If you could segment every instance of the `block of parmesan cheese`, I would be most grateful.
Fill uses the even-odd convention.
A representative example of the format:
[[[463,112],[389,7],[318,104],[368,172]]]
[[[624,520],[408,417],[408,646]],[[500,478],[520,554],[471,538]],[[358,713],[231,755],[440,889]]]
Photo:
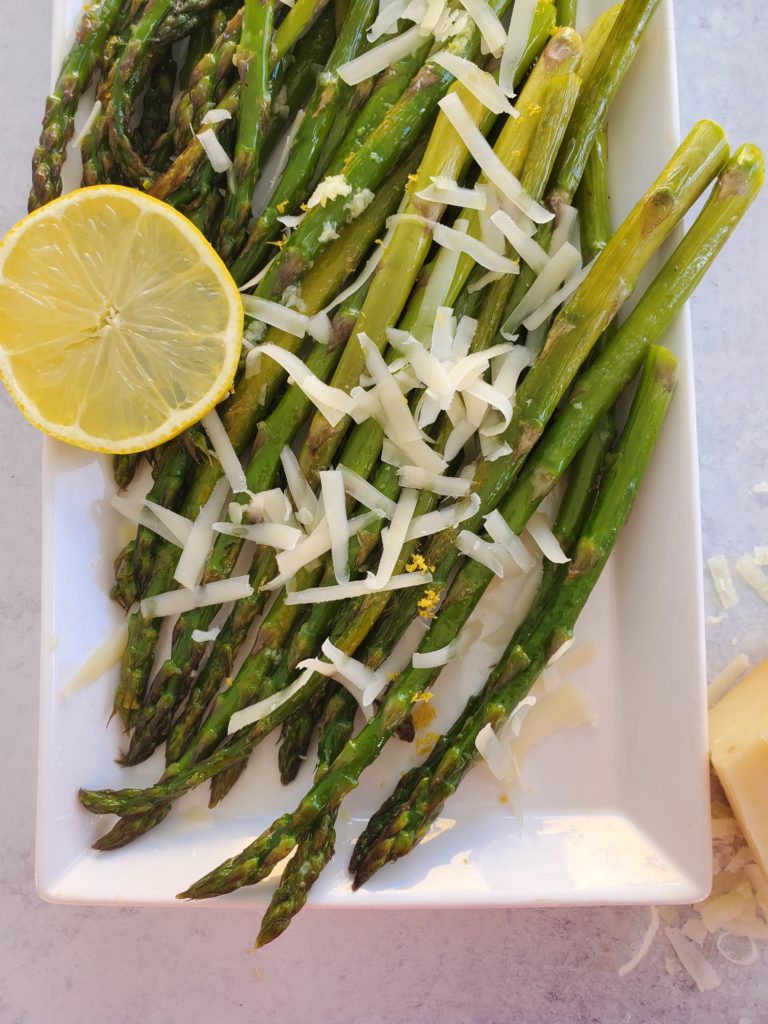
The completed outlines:
[[[768,878],[768,661],[765,661],[709,710],[709,735],[711,761],[727,795],[731,807],[762,871]]]

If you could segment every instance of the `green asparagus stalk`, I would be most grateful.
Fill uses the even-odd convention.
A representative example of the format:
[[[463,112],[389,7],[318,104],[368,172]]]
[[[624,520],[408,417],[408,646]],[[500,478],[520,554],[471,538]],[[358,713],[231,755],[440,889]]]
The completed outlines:
[[[160,27],[168,17],[173,7],[173,0],[149,0],[133,30],[126,46],[115,67],[110,97],[105,116],[111,151],[126,181],[146,190],[152,182],[153,174],[135,149],[131,139],[130,127],[136,102],[151,70],[159,55],[158,38]]]
[[[133,479],[143,456],[140,452],[129,455],[116,455],[113,459],[113,475],[116,483],[120,490],[124,490],[129,486]]]
[[[192,73],[199,60],[208,52],[213,41],[223,29],[226,21],[221,25],[218,20],[221,14],[221,10],[214,10],[208,19],[202,21],[190,35],[186,55],[182,64],[179,69],[179,77],[180,99],[189,86]]]
[[[226,84],[231,70],[243,26],[244,8],[240,8],[214,38],[209,48],[201,54],[189,73],[189,83],[178,99],[174,117],[174,137],[176,150],[181,152],[189,143],[202,118],[215,105],[222,83]]]
[[[282,228],[277,218],[282,214],[295,212],[301,200],[305,197],[324,143],[339,115],[341,106],[351,90],[338,75],[338,68],[361,53],[366,45],[365,35],[374,17],[376,8],[375,0],[354,0],[341,32],[323,73],[319,77],[312,97],[292,144],[288,160],[267,206],[257,219],[248,237],[245,251],[249,254],[249,266],[259,268],[272,241]],[[233,273],[238,280],[243,272],[240,263],[233,265]]]
[[[273,150],[276,144],[281,140],[286,128],[306,102],[315,86],[319,67],[326,65],[335,41],[333,11],[327,7],[312,28],[297,44],[293,54],[286,58],[286,62],[291,61],[286,72],[284,84],[275,92],[269,126],[265,137],[264,148],[265,155]],[[247,272],[242,279],[248,279],[252,274]]]
[[[220,227],[218,249],[225,262],[229,262],[241,246],[247,222],[250,218],[252,198],[259,172],[261,149],[271,102],[268,58],[274,15],[274,0],[245,0],[243,28],[235,60],[240,79],[241,92],[236,145],[232,168],[228,180],[228,196]]]
[[[575,26],[576,20],[577,3],[576,0],[556,0],[557,18],[558,25],[565,26]]]
[[[169,45],[182,39],[191,34],[195,30],[212,7],[221,5],[222,0],[175,0],[168,14],[159,25],[155,34],[155,41],[162,45]]]
[[[278,755],[278,767],[282,784],[286,785],[295,779],[308,752],[318,721],[322,717],[327,701],[316,700],[310,706],[297,713],[284,723],[282,727]],[[218,777],[211,781],[211,795],[208,806],[214,806],[220,801]],[[235,777],[230,783],[227,779],[226,794],[234,783]],[[214,798],[214,786],[216,790],[216,798]]]
[[[177,66],[172,53],[169,49],[153,70],[144,99],[143,116],[135,134],[137,150],[144,159],[153,167],[161,165],[164,158],[168,153],[168,146],[162,144],[169,125],[177,73]]]
[[[541,500],[552,490],[600,419],[612,405],[637,372],[648,351],[675,318],[755,198],[764,182],[764,160],[758,148],[750,144],[741,147],[727,163],[712,193],[695,222],[615,336],[580,379],[570,402],[565,406],[532,455],[502,512],[512,528],[522,529]],[[222,771],[243,760],[268,733],[306,703],[327,683],[324,677],[314,677],[268,718],[238,731],[211,757],[147,790],[82,791],[82,804],[95,813],[140,814],[167,800],[174,799]]]
[[[103,0],[87,8],[81,19],[73,45],[64,63],[53,91],[47,100],[42,132],[32,162],[32,188],[29,198],[28,207],[30,212],[62,194],[61,175],[67,147],[73,133],[75,116],[79,102],[99,64],[101,53],[122,11],[123,0]]]
[[[544,601],[538,601],[510,644],[487,682],[485,700],[470,704],[451,731],[455,736],[408,781],[411,791],[398,807],[389,806],[389,822],[376,821],[377,838],[371,843],[364,838],[365,855],[355,858],[355,889],[366,882],[380,867],[407,854],[421,840],[449,797],[478,758],[476,739],[484,725],[499,726],[532,688],[548,660],[572,637],[574,626],[609,557],[619,533],[627,519],[663,424],[676,382],[676,361],[669,351],[656,347],[650,349],[630,415],[599,491],[596,503],[580,536],[570,566],[558,568],[554,582],[544,579]]]
[[[518,390],[512,420],[505,436],[512,454],[480,465],[471,486],[482,502],[476,515],[460,526],[473,531],[485,515],[495,508],[513,483],[527,455],[541,437],[546,424],[596,342],[635,287],[641,271],[725,163],[728,147],[722,130],[712,122],[702,121],[695,125],[654,184],[634,208],[604,250],[581,286],[556,318],[545,345]],[[374,644],[376,660],[383,657],[415,616],[420,595],[403,592],[390,604],[389,613],[378,628]],[[454,527],[432,537],[424,553],[429,563],[439,567],[431,588],[440,591],[460,556],[454,542],[458,531]]]
[[[299,841],[296,852],[287,867],[264,915],[256,942],[257,947],[262,947],[277,938],[306,903],[310,890],[334,853],[336,813],[333,811],[321,817]],[[320,729],[318,757],[315,779],[319,781],[327,772],[352,735],[357,707],[355,699],[344,688],[338,687],[328,699]]]
[[[270,49],[269,65],[272,70],[291,50],[301,36],[310,29],[326,7],[328,0],[298,0],[274,32]],[[158,198],[165,199],[177,192],[192,175],[205,159],[205,153],[197,138],[187,141],[185,147],[167,170],[155,180],[150,189],[151,193]],[[240,90],[237,83],[230,87],[217,103],[218,107],[236,117],[239,108]],[[212,125],[211,130],[218,134],[221,125]]]

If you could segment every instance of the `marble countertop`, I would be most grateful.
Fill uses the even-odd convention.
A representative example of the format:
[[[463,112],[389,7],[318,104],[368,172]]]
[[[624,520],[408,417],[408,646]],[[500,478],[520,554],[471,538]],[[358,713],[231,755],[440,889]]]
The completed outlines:
[[[36,895],[33,874],[36,756],[40,534],[40,441],[0,388],[0,480],[4,481],[0,517],[0,658],[4,713],[0,719],[0,822],[0,1024],[77,1024],[92,1019],[101,1024],[208,1024],[220,1020],[240,1024],[276,1019],[287,1024],[412,1024],[434,1021],[459,1024],[754,1024],[768,1021],[768,946],[751,969],[718,965],[724,983],[705,995],[664,970],[670,950],[660,939],[637,971],[620,980],[615,968],[635,950],[648,921],[645,909],[356,912],[307,911],[277,945],[248,957],[255,927],[251,915],[237,910],[96,909],[46,905]],[[754,484],[768,479],[768,432],[765,421],[768,350],[764,291],[768,277],[768,199],[764,196],[696,295],[693,305],[704,553],[736,556],[768,540],[768,495],[750,493]],[[722,122],[734,142],[749,138],[768,145],[768,76],[760,0],[700,3],[677,0],[682,126],[705,114]],[[32,151],[48,82],[50,0],[5,1],[0,29],[0,98],[5,152],[0,210],[0,235],[23,213]],[[742,650],[756,663],[768,655],[768,613],[757,597],[742,588],[742,602],[723,623],[706,626],[710,678]],[[719,610],[707,582],[708,614]]]

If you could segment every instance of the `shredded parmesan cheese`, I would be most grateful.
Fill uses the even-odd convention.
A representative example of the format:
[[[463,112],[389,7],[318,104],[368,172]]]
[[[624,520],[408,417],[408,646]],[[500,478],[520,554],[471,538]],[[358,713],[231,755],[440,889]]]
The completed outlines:
[[[561,547],[548,522],[540,512],[534,512],[526,526],[526,531],[540,549],[545,558],[556,564],[563,564],[570,560],[563,552]]]
[[[449,93],[439,101],[440,108],[459,135],[466,146],[470,154],[487,177],[503,194],[512,203],[537,224],[546,223],[553,219],[553,214],[538,203],[524,191],[520,182],[496,154],[470,115],[457,93]]]
[[[305,362],[295,355],[271,343],[267,343],[251,350],[246,359],[246,375],[255,372],[259,360],[265,355],[277,362],[289,375],[293,381],[305,394],[332,426],[336,426],[345,415],[352,415],[356,408],[354,401],[346,392],[326,384],[308,369]]]
[[[221,522],[213,523],[214,532],[240,538],[246,541],[275,548],[279,550],[292,550],[303,536],[302,531],[296,528],[287,525],[272,523],[264,523],[252,525],[246,525]]]
[[[712,990],[720,985],[720,978],[715,970],[698,949],[684,936],[680,930],[674,927],[665,926],[664,930],[681,964],[702,992]]]
[[[467,498],[447,507],[415,517],[412,521],[406,537],[406,541],[414,540],[440,532],[445,529],[454,527],[474,516],[480,507],[480,497],[476,494],[471,494]]]
[[[107,671],[119,663],[128,640],[128,621],[120,623],[110,635],[99,645],[73,674],[62,688],[61,694],[66,700],[77,692],[89,686],[102,678]]]
[[[208,437],[219,460],[222,471],[226,477],[232,490],[236,494],[247,490],[247,483],[245,473],[238,457],[217,412],[213,410],[202,418],[202,424]]]
[[[471,481],[458,478],[454,478],[428,472],[419,467],[404,465],[398,471],[398,477],[402,487],[411,487],[429,491],[436,494],[454,498],[465,497],[469,493]]]
[[[736,571],[741,575],[744,580],[758,595],[764,601],[768,604],[768,576],[758,565],[750,554],[744,554],[735,564]]]
[[[301,673],[294,682],[284,689],[251,706],[234,713],[231,717],[228,724],[228,735],[232,735],[241,729],[262,720],[289,700],[309,682],[313,674],[310,669]]]
[[[750,668],[750,662],[747,654],[741,653],[730,662],[708,687],[707,692],[709,706],[714,705],[729,691]]]
[[[210,127],[197,134],[196,138],[200,143],[214,171],[218,173],[223,173],[229,171],[233,165],[232,161],[219,140],[213,128]]]
[[[461,530],[457,538],[456,547],[461,553],[483,565],[498,577],[503,578],[505,574],[505,567],[503,559],[503,551],[500,546],[486,541],[467,530]]]
[[[338,76],[349,85],[355,85],[377,74],[411,53],[421,44],[423,37],[419,26],[415,26],[396,37],[369,50],[360,56],[338,67]]]
[[[191,637],[194,643],[206,643],[216,640],[220,632],[220,627],[214,627],[206,631],[198,629],[193,630]]]
[[[474,63],[448,51],[440,51],[432,55],[431,60],[445,68],[477,99],[488,109],[494,113],[519,116],[507,99],[493,76],[480,68]]]
[[[619,976],[624,976],[634,970],[644,958],[648,952],[658,931],[660,923],[659,910],[654,906],[649,907],[651,918],[649,924],[638,950],[632,958],[618,969]]]
[[[467,188],[458,186],[456,182],[449,179],[438,180],[440,176],[435,176],[429,186],[416,193],[416,197],[431,203],[436,203],[457,206],[466,209],[484,210],[487,200],[484,192],[476,188]]]
[[[343,478],[345,491],[348,495],[367,508],[378,511],[384,516],[391,519],[395,512],[396,502],[386,496],[373,485],[346,466],[341,465],[339,468]]]
[[[96,100],[87,118],[82,127],[73,140],[72,145],[74,149],[80,149],[83,142],[93,127],[102,110],[102,104],[100,100]]]
[[[146,598],[141,603],[141,614],[145,619],[173,616],[198,608],[227,603],[251,596],[253,592],[248,576],[243,575],[215,582],[190,589],[183,589],[167,592]]]
[[[272,301],[253,296],[245,295],[243,299],[243,305],[246,315],[301,339],[307,334],[322,344],[327,344],[331,334],[331,324],[327,314],[323,311],[312,316],[307,315],[289,307]]]
[[[332,562],[337,583],[347,583],[349,579],[349,538],[343,475],[339,470],[326,470],[320,472],[321,491],[330,534]]]
[[[193,525],[183,549],[176,567],[174,578],[180,585],[189,589],[196,587],[202,575],[213,540],[213,524],[219,520],[229,492],[229,483],[226,478],[222,478],[215,485],[207,502],[201,509]]]
[[[542,272],[549,261],[549,256],[545,251],[533,238],[528,236],[504,210],[498,210],[490,216],[491,222],[500,230],[507,240],[521,257],[537,274]]]
[[[727,559],[721,554],[708,559],[707,564],[715,589],[723,607],[727,610],[733,607],[740,601],[734,585]]]
[[[349,583],[291,592],[286,596],[285,603],[289,605],[308,604],[343,600],[369,595],[370,591],[367,581],[353,581]],[[432,578],[431,572],[424,573],[406,573],[391,577],[387,584],[379,589],[383,591],[392,591],[417,586],[423,586],[431,582]]]
[[[232,116],[231,112],[225,109],[219,108],[213,108],[208,111],[201,120],[201,125],[207,126],[221,123],[225,121],[231,120]]]
[[[403,487],[388,529],[382,533],[382,552],[380,561],[375,575],[370,575],[367,581],[369,586],[373,590],[379,590],[386,586],[392,576],[412,520],[419,494],[417,490]]]
[[[508,96],[513,96],[515,79],[521,62],[526,52],[538,0],[516,0],[513,7],[501,60],[499,75],[499,84],[502,91]]]
[[[508,338],[514,335],[521,325],[555,295],[563,282],[580,268],[581,260],[578,251],[569,243],[565,243],[550,259],[543,271],[539,274],[526,295],[510,314],[502,327],[502,336]]]
[[[486,0],[461,0],[462,5],[478,29],[483,41],[485,51],[497,56],[502,52],[506,39],[506,33],[500,20]]]

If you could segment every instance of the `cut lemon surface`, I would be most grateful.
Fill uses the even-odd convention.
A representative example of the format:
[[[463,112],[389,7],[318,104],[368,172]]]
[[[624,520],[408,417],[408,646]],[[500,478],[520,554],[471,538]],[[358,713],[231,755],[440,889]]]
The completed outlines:
[[[240,354],[244,313],[238,289],[223,263],[201,233],[175,209],[138,191],[117,186],[98,186],[75,191],[34,212],[12,229],[0,245],[0,375],[25,416],[47,434],[81,447],[115,454],[146,450],[174,437],[207,413],[230,390]]]

